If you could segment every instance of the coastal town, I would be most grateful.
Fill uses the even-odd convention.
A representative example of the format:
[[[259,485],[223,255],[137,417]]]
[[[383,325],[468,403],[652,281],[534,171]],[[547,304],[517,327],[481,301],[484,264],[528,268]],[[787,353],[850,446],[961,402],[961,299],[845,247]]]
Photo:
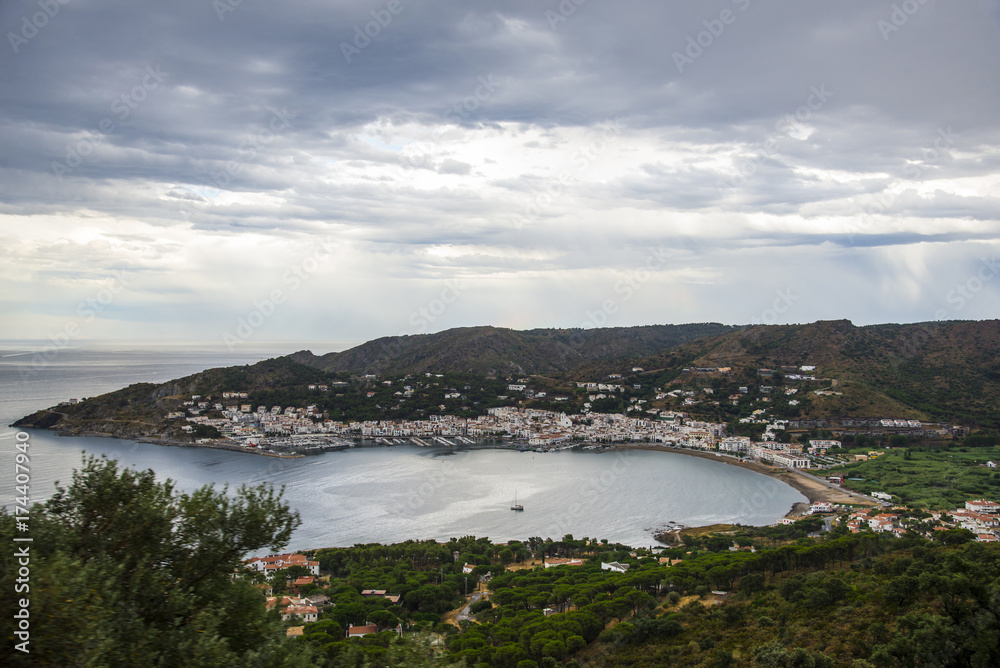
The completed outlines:
[[[434,414],[423,420],[335,421],[320,413],[316,406],[256,406],[237,401],[247,399],[247,392],[225,392],[221,402],[195,395],[183,402],[184,411],[173,411],[164,416],[169,420],[185,420],[182,430],[191,433],[199,426],[210,427],[229,442],[252,452],[276,454],[347,447],[363,442],[377,444],[458,447],[488,444],[493,447],[511,447],[547,451],[576,447],[597,448],[631,444],[653,444],[718,453],[794,469],[820,468],[833,462],[826,453],[841,443],[832,439],[809,439],[807,444],[778,441],[778,435],[807,421],[772,419],[762,409],[741,421],[757,423],[763,427],[762,439],[755,441],[749,437],[728,435],[726,424],[700,421],[681,411],[651,409],[640,415],[591,412],[576,414],[510,406],[489,408],[487,414],[471,418]],[[911,420],[880,419],[867,421],[849,420],[854,429],[869,426],[894,434],[939,434],[940,427]],[[204,414],[214,410],[218,417]],[[819,421],[825,428],[829,421]]]

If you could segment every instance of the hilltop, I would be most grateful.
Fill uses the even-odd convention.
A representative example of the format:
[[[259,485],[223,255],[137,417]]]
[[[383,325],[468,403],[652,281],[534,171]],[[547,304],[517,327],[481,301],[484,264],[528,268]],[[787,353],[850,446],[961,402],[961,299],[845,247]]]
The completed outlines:
[[[749,383],[772,385],[788,384],[784,379],[804,366],[815,367],[816,382],[809,385],[840,393],[826,395],[821,402],[813,401],[812,413],[816,416],[898,417],[964,423],[995,428],[1000,425],[1000,321],[960,321],[856,326],[846,319],[799,325],[756,326],[688,342],[664,353],[628,361],[634,366],[663,370],[656,380],[668,383],[681,377],[684,368],[732,368],[734,375]],[[596,363],[577,369],[577,373],[598,374],[622,369],[621,365]],[[760,369],[774,371],[773,376],[760,376]]]
[[[491,375],[522,374],[544,374],[570,371],[587,362],[618,360],[662,352],[692,340],[718,336],[741,329],[716,323],[682,324],[592,329],[538,329],[523,331],[488,326],[457,328],[433,334],[379,338],[346,351],[317,356],[308,351],[301,351],[289,356],[293,360],[325,371],[396,376],[425,372]]]
[[[763,407],[775,418],[893,418],[963,424],[977,429],[1000,427],[1000,320],[857,326],[846,320],[797,325],[737,327],[710,323],[582,330],[544,329],[521,331],[492,327],[459,328],[426,335],[381,338],[342,352],[316,356],[308,350],[246,366],[213,369],[161,384],[138,384],[70,406],[62,406],[21,419],[16,426],[59,429],[73,433],[93,432],[123,437],[154,436],[188,440],[213,433],[187,433],[184,418],[164,419],[169,412],[190,410],[182,403],[197,394],[217,402],[226,391],[243,393],[240,403],[271,406],[315,406],[315,413],[336,420],[414,419],[440,413],[468,417],[484,414],[491,407],[507,405],[564,411],[682,410],[698,418],[732,424]],[[613,375],[615,392],[600,395],[578,383],[609,383]],[[204,407],[203,415],[214,415],[215,405]]]

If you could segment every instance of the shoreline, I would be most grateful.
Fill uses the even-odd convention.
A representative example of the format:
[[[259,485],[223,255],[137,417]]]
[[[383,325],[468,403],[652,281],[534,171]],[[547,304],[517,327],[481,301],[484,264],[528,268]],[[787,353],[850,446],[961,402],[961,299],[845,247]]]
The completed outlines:
[[[877,505],[876,501],[841,488],[802,471],[771,466],[755,462],[741,460],[726,454],[672,447],[661,445],[616,445],[614,449],[656,451],[682,454],[736,466],[762,474],[784,483],[803,494],[807,499],[809,505],[819,502],[829,502],[834,504]],[[800,502],[795,504],[785,517],[802,517],[808,509],[807,505]]]
[[[810,505],[819,502],[828,502],[837,505],[877,506],[879,502],[839,487],[804,471],[771,466],[757,462],[741,460],[728,454],[696,450],[657,444],[622,443],[612,444],[583,442],[574,444],[572,449],[577,450],[586,445],[597,445],[596,454],[619,450],[633,450],[676,453],[740,467],[761,474],[788,485],[806,497],[808,503],[796,502],[783,517],[797,519],[807,515]],[[89,431],[82,432],[58,431],[59,436],[86,436],[118,439],[163,446],[220,449],[233,452],[284,459],[296,459],[309,456],[301,453],[268,452],[247,448],[235,443],[220,442],[194,443],[149,436],[123,437],[108,433]],[[482,443],[478,438],[476,444],[456,444],[452,451],[488,449],[519,451],[535,448],[525,448],[526,444],[515,441],[504,442],[491,439]],[[354,437],[354,447],[393,447],[401,444],[378,443],[375,439]],[[442,445],[430,446],[445,450],[450,449]],[[336,448],[328,451],[340,451],[344,448]]]
[[[765,475],[788,485],[805,496],[809,504],[796,503],[785,517],[801,517],[811,504],[822,501],[838,504],[870,505],[874,507],[878,503],[864,496],[836,486],[800,470],[775,467],[757,462],[742,460],[727,454],[676,447],[659,444],[610,444],[585,442],[574,444],[573,450],[586,445],[602,446],[596,454],[619,450],[634,450],[668,452],[705,459],[739,467]],[[86,436],[119,439],[164,446],[218,449],[254,455],[286,459],[295,459],[308,456],[301,453],[268,452],[247,448],[232,442],[193,443],[149,436],[125,437],[103,432],[89,431],[80,432],[58,431],[59,436]],[[502,442],[491,439],[483,439],[491,442],[455,445],[454,450],[495,449],[521,451],[527,445],[516,441]],[[398,447],[399,444],[378,443],[377,438],[353,437],[354,447]],[[443,445],[436,444],[431,447],[446,449]],[[331,447],[330,451],[344,449]]]

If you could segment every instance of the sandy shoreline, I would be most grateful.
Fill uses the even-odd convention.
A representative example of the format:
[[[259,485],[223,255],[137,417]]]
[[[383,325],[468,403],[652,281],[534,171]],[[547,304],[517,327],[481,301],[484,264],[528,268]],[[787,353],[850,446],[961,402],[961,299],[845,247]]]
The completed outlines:
[[[810,504],[818,502],[828,502],[834,504],[875,505],[873,501],[862,496],[854,494],[800,471],[771,466],[755,462],[743,461],[727,455],[659,445],[631,445],[616,446],[616,449],[640,450],[670,452],[697,457],[740,467],[766,475],[787,484],[806,496]],[[794,506],[787,516],[801,516],[808,507],[800,503]]]

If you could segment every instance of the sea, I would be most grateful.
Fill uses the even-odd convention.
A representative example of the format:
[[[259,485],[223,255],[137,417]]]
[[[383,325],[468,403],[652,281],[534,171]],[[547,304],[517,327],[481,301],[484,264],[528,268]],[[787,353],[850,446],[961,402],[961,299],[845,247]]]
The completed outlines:
[[[123,466],[153,470],[159,480],[172,479],[180,490],[190,492],[205,485],[230,486],[267,484],[283,489],[284,499],[303,520],[288,546],[293,550],[469,536],[488,537],[494,541],[572,536],[604,539],[636,547],[655,545],[653,533],[669,527],[733,523],[761,525],[774,523],[805,497],[792,487],[759,473],[717,461],[676,453],[631,450],[536,452],[507,450],[404,446],[359,447],[290,460],[207,448],[166,446],[100,437],[63,437],[46,430],[28,430],[31,499],[44,502],[59,485],[67,484],[86,453],[114,458]],[[20,417],[74,398],[92,397],[139,382],[163,382],[215,367],[247,364],[308,348],[319,354],[348,347],[339,343],[250,343],[231,351],[213,344],[140,342],[88,344],[60,347],[32,341],[0,341],[0,503],[12,510],[16,493],[15,448],[19,430],[8,426]],[[524,511],[511,510],[516,500]]]

